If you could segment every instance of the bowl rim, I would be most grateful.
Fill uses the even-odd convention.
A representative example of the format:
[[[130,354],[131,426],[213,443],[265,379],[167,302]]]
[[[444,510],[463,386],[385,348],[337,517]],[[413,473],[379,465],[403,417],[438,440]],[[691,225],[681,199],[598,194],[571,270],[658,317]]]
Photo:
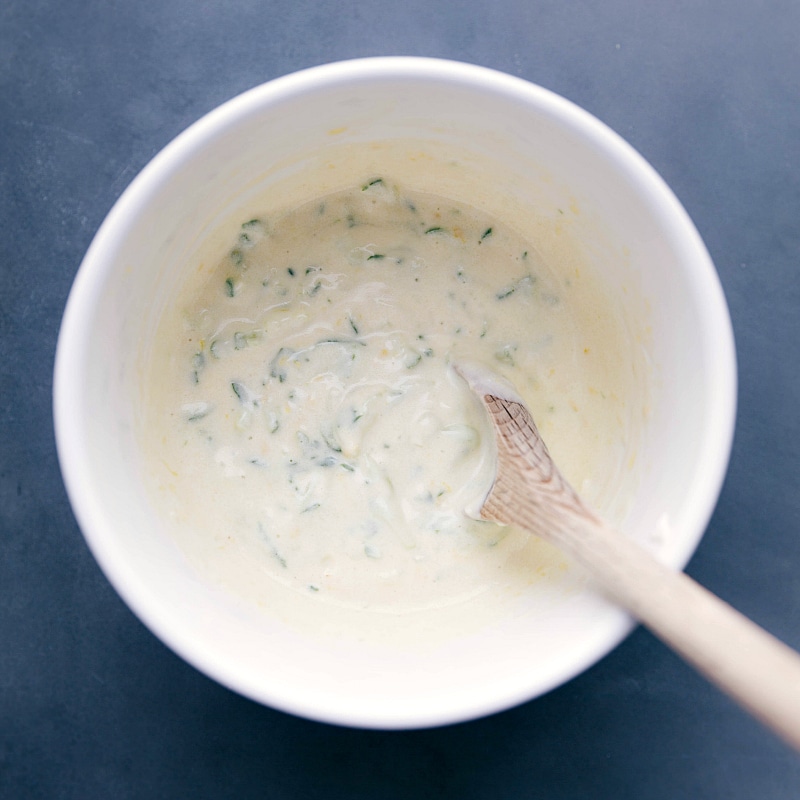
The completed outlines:
[[[733,328],[719,277],[701,238],[681,203],[653,167],[626,141],[604,123],[569,100],[530,81],[489,68],[452,60],[411,56],[381,56],[321,64],[269,80],[226,101],[194,122],[156,154],[121,194],[99,228],[78,269],[63,315],[56,351],[53,386],[53,410],[57,454],[69,500],[87,545],[114,589],[153,633],[197,669],[237,692],[269,706],[320,721],[370,728],[419,728],[464,721],[505,709],[550,691],[577,676],[612,651],[635,626],[630,616],[622,610],[612,617],[599,642],[589,641],[564,669],[525,689],[497,686],[494,692],[462,699],[456,707],[426,711],[415,709],[388,719],[384,713],[344,707],[338,700],[308,702],[302,697],[288,697],[244,677],[218,654],[209,654],[165,619],[132,568],[121,562],[117,548],[104,531],[98,505],[87,476],[90,459],[80,425],[81,387],[76,377],[85,373],[89,314],[85,313],[99,302],[102,284],[114,265],[108,256],[131,219],[136,219],[164,183],[205,144],[254,113],[308,93],[324,91],[326,87],[403,80],[450,83],[532,105],[574,131],[626,167],[657,206],[659,216],[681,231],[680,241],[687,259],[699,265],[690,277],[708,305],[712,335],[706,345],[714,356],[709,360],[715,388],[704,444],[699,453],[705,482],[693,495],[697,531],[675,554],[672,566],[682,570],[696,549],[716,507],[729,464],[736,419],[737,375]]]

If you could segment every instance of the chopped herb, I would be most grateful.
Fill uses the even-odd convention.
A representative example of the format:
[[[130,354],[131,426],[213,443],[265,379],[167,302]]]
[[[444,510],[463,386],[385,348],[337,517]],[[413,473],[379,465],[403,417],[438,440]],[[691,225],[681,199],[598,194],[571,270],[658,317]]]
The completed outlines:
[[[316,509],[320,507],[320,503],[318,501],[317,503],[313,503],[305,508],[303,509],[301,513],[305,513],[316,510]]]
[[[311,288],[306,291],[308,296],[312,296],[316,295],[318,291],[322,288],[322,282],[318,279]]]
[[[515,285],[511,285],[502,289],[496,293],[496,297],[499,301],[507,298],[515,292],[517,287]]]
[[[366,259],[368,260],[381,260],[385,258],[385,255],[376,253],[371,255]]]
[[[315,345],[335,344],[367,346],[366,342],[356,339],[332,337],[319,340]]]
[[[341,453],[342,449],[335,437],[334,433],[327,434],[324,432],[322,432],[322,438],[326,445],[333,451],[337,453]]]
[[[252,229],[263,228],[264,225],[263,221],[257,218],[254,218],[242,224],[241,228],[245,230]]]
[[[444,230],[442,227],[438,226],[428,228],[424,233],[427,235],[428,234],[443,232]]]
[[[495,296],[499,300],[504,300],[520,290],[531,287],[535,281],[535,278],[531,275],[527,275],[522,278],[498,291]]]
[[[295,272],[293,268],[289,267],[287,269],[287,273],[292,277],[296,276],[295,275]]]
[[[308,587],[309,590],[313,592],[318,592],[320,588],[312,584],[309,584]]]
[[[281,383],[285,382],[287,375],[286,371],[281,362],[292,356],[295,352],[285,347],[281,347],[270,363],[270,376],[277,379]]]
[[[356,324],[351,315],[348,315],[348,320],[351,327],[354,333],[357,335],[359,334],[359,330]]]
[[[513,367],[515,363],[514,354],[517,349],[517,345],[513,344],[507,344],[502,348],[495,352],[495,358],[499,361],[507,364]]]
[[[376,178],[366,184],[362,187],[362,191],[367,191],[371,186],[379,185],[383,183],[383,178]]]
[[[182,406],[181,410],[186,420],[190,422],[204,418],[210,413],[213,408],[210,404],[203,402],[198,402],[196,403],[189,403]]]
[[[348,471],[353,472],[355,471],[355,469],[352,465],[348,463],[340,462],[340,466],[344,469]]]
[[[247,333],[235,332],[233,337],[235,350],[241,350],[248,346],[249,343],[259,338],[259,333],[256,331]]]
[[[277,549],[267,534],[262,524],[259,521],[258,526],[258,530],[263,540],[269,549],[272,555],[284,569],[287,567],[287,562]]]
[[[240,401],[244,402],[248,395],[246,387],[242,384],[236,381],[231,382],[231,387],[233,391],[239,399]]]
[[[417,352],[413,351],[406,360],[405,365],[407,369],[412,369],[420,363],[422,359],[422,355]]]
[[[210,344],[209,351],[214,358],[220,358],[218,351],[218,340],[213,340]]]
[[[235,247],[229,254],[230,259],[234,266],[242,266],[244,260],[244,256],[241,250]]]
[[[491,236],[493,231],[492,227],[488,227],[484,232],[480,238],[480,242]]]

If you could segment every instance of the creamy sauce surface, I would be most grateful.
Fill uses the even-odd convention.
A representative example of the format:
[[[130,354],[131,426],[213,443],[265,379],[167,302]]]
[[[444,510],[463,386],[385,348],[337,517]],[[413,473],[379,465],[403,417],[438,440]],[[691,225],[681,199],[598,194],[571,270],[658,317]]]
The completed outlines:
[[[449,605],[492,591],[520,592],[532,581],[531,560],[548,569],[561,569],[561,558],[520,531],[470,519],[464,511],[486,495],[494,470],[491,432],[484,412],[452,367],[461,360],[482,363],[510,381],[529,405],[553,454],[577,489],[601,509],[614,507],[616,487],[634,448],[619,354],[624,351],[624,334],[594,284],[574,270],[562,275],[543,263],[533,244],[496,219],[452,200],[406,190],[387,177],[373,176],[357,186],[282,212],[243,220],[236,242],[212,270],[202,269],[161,323],[147,389],[147,428],[159,495],[172,516],[180,546],[206,578],[261,602],[260,585],[278,584],[322,602],[378,611],[404,612]]]

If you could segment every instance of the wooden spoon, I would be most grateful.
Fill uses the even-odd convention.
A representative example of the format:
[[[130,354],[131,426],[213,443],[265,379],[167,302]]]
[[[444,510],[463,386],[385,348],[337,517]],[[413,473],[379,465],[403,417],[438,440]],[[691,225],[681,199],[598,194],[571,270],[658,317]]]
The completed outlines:
[[[493,486],[480,507],[479,518],[518,526],[550,542],[585,567],[603,592],[626,609],[715,684],[800,752],[800,655],[681,572],[665,566],[631,540],[617,532],[590,510],[560,473],[522,400],[513,390],[483,368],[461,365],[455,367],[487,409],[497,438],[497,469]]]

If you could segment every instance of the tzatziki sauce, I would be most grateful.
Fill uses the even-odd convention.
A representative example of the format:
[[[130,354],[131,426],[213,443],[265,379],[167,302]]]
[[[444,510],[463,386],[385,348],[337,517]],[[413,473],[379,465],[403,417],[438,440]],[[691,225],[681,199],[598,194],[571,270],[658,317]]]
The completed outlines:
[[[147,385],[147,428],[159,495],[174,520],[180,546],[205,579],[257,598],[259,583],[277,585],[321,602],[391,613],[455,604],[489,590],[523,591],[533,577],[520,566],[532,545],[552,569],[561,560],[522,532],[467,516],[489,489],[494,471],[492,433],[483,410],[452,366],[462,360],[482,364],[511,382],[528,404],[559,465],[586,499],[602,507],[633,451],[618,359],[624,334],[590,281],[577,270],[557,271],[543,261],[535,246],[502,222],[460,202],[406,189],[385,175],[372,175],[356,186],[281,212],[248,216],[221,261],[185,287],[160,324]]]

